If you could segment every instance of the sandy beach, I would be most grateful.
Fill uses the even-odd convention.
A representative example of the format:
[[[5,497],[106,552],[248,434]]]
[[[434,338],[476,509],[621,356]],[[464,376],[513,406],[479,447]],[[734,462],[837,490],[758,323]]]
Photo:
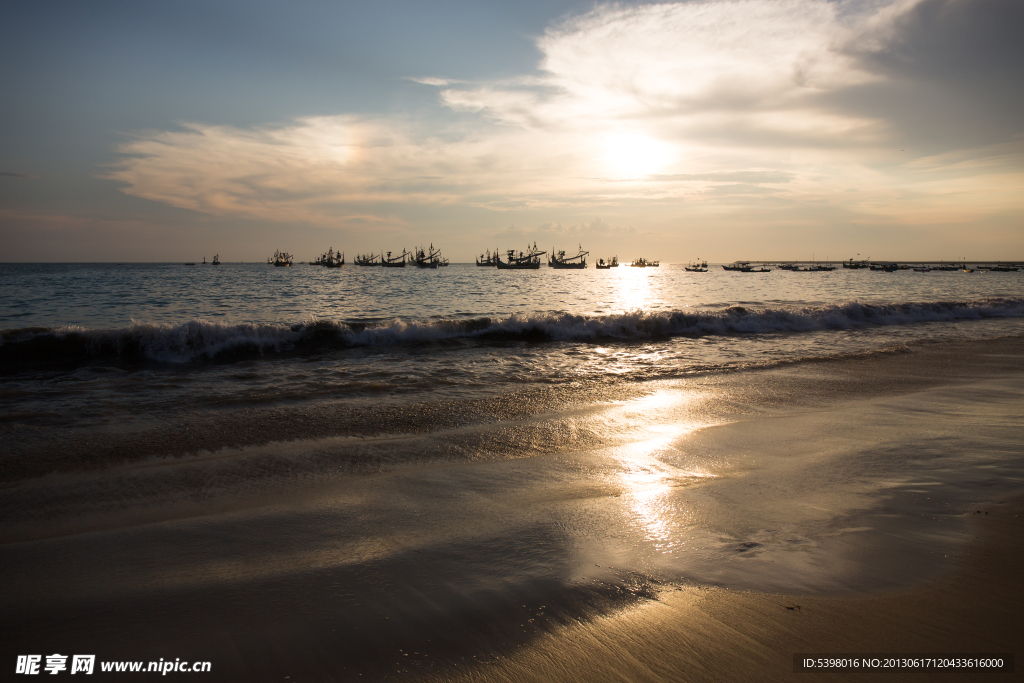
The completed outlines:
[[[4,647],[6,654],[95,653],[99,661],[209,661],[207,680],[244,681],[424,680],[573,681],[847,680],[851,677],[974,680],[979,672],[794,672],[795,653],[1011,653],[1021,640],[1020,607],[1022,451],[1022,340],[934,345],[631,387],[609,394],[546,393],[536,402],[514,395],[490,405],[490,419],[469,419],[485,410],[449,404],[450,426],[357,439],[345,435],[228,450],[10,482],[4,490],[4,581],[21,589],[3,594],[3,610],[19,627]],[[381,453],[418,452],[418,461],[396,466]],[[371,471],[348,466],[359,457],[376,464]],[[313,469],[287,469],[285,462],[320,463]]]
[[[971,518],[972,537],[956,571],[912,589],[857,597],[824,597],[685,586],[661,593],[656,600],[592,622],[569,626],[504,660],[475,668],[463,675],[443,676],[439,680],[466,681],[690,681],[1001,680],[1013,679],[1021,674],[973,669],[886,670],[794,671],[795,653],[831,653],[866,656],[919,654],[1018,653],[1021,639],[1020,607],[1024,599],[1019,578],[1024,567],[1022,547],[1024,499],[1018,497],[980,508]]]
[[[906,563],[886,552],[868,551],[865,561],[881,568],[875,576],[906,583],[903,588],[865,589],[839,596],[822,593],[763,591],[687,584],[659,590],[656,598],[591,621],[570,625],[527,646],[508,658],[443,680],[488,681],[693,681],[750,680],[780,681],[909,680],[1005,680],[1020,674],[973,669],[794,671],[795,653],[860,655],[899,654],[1016,654],[1024,635],[1019,614],[1024,598],[1019,578],[1024,570],[1024,521],[1024,497],[1018,494],[963,510],[968,532],[966,540],[943,554],[940,572]],[[1019,418],[1022,405],[1018,394],[1007,414],[989,413],[975,424]],[[917,391],[906,398],[917,410],[927,411],[929,400]],[[748,439],[753,438],[748,424],[731,426]],[[969,397],[949,414],[970,412]],[[959,384],[966,368],[948,368]]]

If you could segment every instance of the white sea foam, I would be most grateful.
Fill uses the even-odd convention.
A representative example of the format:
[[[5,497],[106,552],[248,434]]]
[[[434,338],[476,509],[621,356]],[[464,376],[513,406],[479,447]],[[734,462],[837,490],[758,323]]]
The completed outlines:
[[[245,355],[313,352],[358,346],[381,346],[437,342],[456,339],[555,341],[639,340],[675,336],[726,336],[808,332],[994,318],[1024,317],[1024,298],[996,298],[972,302],[918,302],[890,304],[870,304],[855,301],[818,307],[770,308],[750,309],[736,306],[722,310],[649,311],[637,310],[600,316],[565,313],[514,314],[501,318],[479,318],[464,320],[401,320],[368,324],[309,319],[299,324],[228,324],[197,319],[178,324],[136,322],[116,330],[93,330],[76,327],[6,331],[0,345],[8,354],[20,350],[40,362],[53,354],[84,359],[100,356],[128,357],[172,363]]]

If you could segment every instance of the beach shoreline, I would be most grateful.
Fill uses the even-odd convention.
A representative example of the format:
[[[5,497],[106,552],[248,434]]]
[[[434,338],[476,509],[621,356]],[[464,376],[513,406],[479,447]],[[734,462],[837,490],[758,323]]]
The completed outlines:
[[[22,521],[5,521],[5,580],[23,591],[4,595],[2,608],[21,626],[4,653],[94,652],[107,660],[179,657],[215,663],[208,681],[418,679],[431,680],[844,680],[850,673],[793,673],[794,652],[1007,652],[1020,640],[1012,608],[1019,604],[1020,528],[1020,470],[1021,338],[962,344],[928,345],[867,356],[663,382],[601,397],[590,408],[556,396],[538,408],[509,403],[507,417],[484,425],[490,443],[515,439],[523,453],[497,451],[492,459],[432,458],[356,477],[346,471],[282,490],[276,473],[261,480],[248,468],[224,490],[243,482],[264,498],[238,506],[218,497],[192,499],[191,481],[205,486],[223,464],[253,456],[228,453],[220,460],[178,461],[10,483],[2,492],[8,509],[26,509]],[[441,430],[426,435],[451,452],[458,440],[479,448],[481,434]],[[389,448],[419,448],[425,442],[384,440]],[[172,507],[182,489],[192,509]],[[982,541],[974,541],[971,523],[983,526]]]
[[[39,424],[14,412],[0,426],[0,433],[9,437],[9,451],[0,457],[0,483],[11,483],[54,473],[97,470],[165,458],[209,457],[223,451],[336,437],[369,438],[433,433],[480,424],[513,422],[577,407],[623,401],[647,394],[656,382],[612,382],[583,380],[554,386],[514,387],[496,393],[489,391],[476,398],[421,398],[332,396],[298,403],[286,399],[201,409],[186,406],[173,412],[144,404],[115,423],[106,425],[60,415],[60,422],[47,423],[59,417],[55,412]],[[908,345],[892,345],[870,351],[770,362],[766,366],[698,372],[669,381],[719,389],[723,395],[711,409],[729,418],[781,408],[822,407],[843,399],[902,394],[976,376],[999,376],[1007,358],[1024,355],[1024,337],[1004,336],[992,339],[939,343],[919,341]],[[359,462],[352,472],[379,471],[379,464],[366,469]]]

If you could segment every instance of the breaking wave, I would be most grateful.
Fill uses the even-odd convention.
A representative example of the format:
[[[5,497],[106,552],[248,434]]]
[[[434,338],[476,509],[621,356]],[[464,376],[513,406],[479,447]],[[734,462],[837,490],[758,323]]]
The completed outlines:
[[[749,309],[737,306],[722,310],[658,311],[636,311],[599,316],[559,313],[514,314],[503,318],[485,317],[461,320],[402,321],[364,323],[311,320],[296,324],[226,324],[197,319],[179,324],[134,323],[122,329],[100,330],[76,327],[19,329],[0,331],[0,369],[7,373],[42,365],[74,366],[100,359],[185,363],[207,360],[227,361],[266,355],[319,353],[337,349],[479,339],[494,342],[636,340],[682,336],[726,336],[842,330],[861,327],[994,318],[1024,317],[1024,298],[995,298],[973,302],[939,302],[884,304],[848,303],[818,307]]]

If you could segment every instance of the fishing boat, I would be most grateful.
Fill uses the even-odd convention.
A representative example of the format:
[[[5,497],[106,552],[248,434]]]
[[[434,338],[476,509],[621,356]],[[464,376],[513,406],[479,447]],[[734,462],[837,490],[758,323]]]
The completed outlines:
[[[708,272],[708,266],[706,260],[703,261],[698,259],[684,267],[685,270],[691,272]]]
[[[403,249],[402,253],[393,257],[391,256],[392,252],[388,250],[386,257],[382,253],[381,258],[381,266],[393,268],[394,267],[406,267],[406,257],[410,254],[405,250]]]
[[[208,264],[206,260],[205,255],[203,258],[202,265],[206,265]]]
[[[323,254],[314,261],[308,263],[311,265],[318,265],[330,268],[343,267],[345,263],[344,253],[340,252],[335,253],[331,247],[328,252]]]
[[[518,255],[511,249],[507,251],[507,261],[504,262],[498,259],[496,265],[497,269],[539,269],[541,264],[541,258],[546,252],[537,249],[535,242],[531,250],[529,247],[526,252],[520,251]]]
[[[869,259],[859,260],[855,261],[852,257],[848,261],[843,261],[843,269],[866,269],[870,267]]]
[[[476,265],[483,267],[494,267],[497,265],[498,257],[498,253],[497,248],[492,255],[488,248],[485,254],[481,254],[476,260]]]
[[[748,262],[738,261],[731,264],[722,266],[724,270],[728,271],[750,273],[760,273],[771,272],[771,269],[763,266],[756,269]]]
[[[898,264],[894,263],[874,263],[869,266],[870,271],[889,272],[894,272],[898,270]]]
[[[217,265],[219,266],[221,264],[219,258],[219,253],[215,255],[213,259],[212,264],[213,265]]]
[[[595,269],[609,269],[613,267],[610,261],[611,260],[607,261],[602,258],[597,261],[595,265]]]
[[[639,258],[634,259],[630,265],[635,268],[645,268],[649,265],[646,259],[642,257]]]
[[[276,267],[288,267],[293,265],[293,256],[283,251],[276,250],[272,259],[272,261],[268,259],[268,263],[272,263]]]
[[[354,260],[354,264],[357,266],[375,266],[379,267],[381,264],[376,254],[364,254],[366,255],[357,254]]]
[[[429,250],[425,250],[421,247],[416,249],[412,255],[412,260],[417,267],[434,269],[448,265],[447,259],[443,259],[440,254],[440,250],[435,250],[431,242]]]
[[[578,253],[575,256],[567,257],[564,249],[557,252],[553,251],[548,263],[549,267],[557,269],[585,269],[587,266],[586,257],[589,253],[582,250],[581,244],[578,249]]]
[[[183,265],[192,266],[196,265],[195,262],[188,262]]]
[[[414,249],[412,256],[412,262],[419,268],[424,268],[437,269],[437,263],[431,259],[427,251],[421,247]],[[431,246],[431,251],[433,251],[432,244]]]

